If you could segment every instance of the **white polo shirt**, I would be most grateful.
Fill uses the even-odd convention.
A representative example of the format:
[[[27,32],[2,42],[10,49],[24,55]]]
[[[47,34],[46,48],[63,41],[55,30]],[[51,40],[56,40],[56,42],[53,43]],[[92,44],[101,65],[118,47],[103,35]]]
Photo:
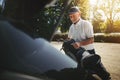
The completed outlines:
[[[69,38],[73,39],[78,42],[86,40],[88,38],[94,37],[93,27],[91,23],[90,22],[86,20],[80,19],[79,22],[75,23],[77,24],[72,24],[70,27],[68,35]],[[80,47],[82,47],[86,49],[86,50],[90,50],[94,49],[93,43],[88,45],[82,46]]]

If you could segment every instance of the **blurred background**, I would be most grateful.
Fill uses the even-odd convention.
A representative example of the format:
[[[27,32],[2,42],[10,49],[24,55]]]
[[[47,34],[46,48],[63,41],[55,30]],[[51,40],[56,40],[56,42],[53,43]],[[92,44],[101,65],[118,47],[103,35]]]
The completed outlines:
[[[120,43],[120,4],[119,6],[120,0],[73,0],[71,5],[69,6],[78,6],[80,9],[82,13],[82,18],[88,20],[93,24],[95,35],[95,41],[98,42],[105,42]],[[64,5],[66,4],[62,4],[66,1],[64,0],[60,0],[58,1],[57,1],[56,5],[51,6],[53,7],[46,8],[43,10],[42,10],[32,18],[31,22],[30,23],[27,19],[26,21],[32,25],[28,27],[30,28],[29,33],[31,33],[33,37],[40,37],[45,38],[45,39],[50,41],[49,39],[51,38],[51,41],[61,40],[62,40],[66,39],[69,27],[70,27],[71,23],[69,19],[67,11],[70,8],[66,9],[66,10],[62,19],[60,22],[60,24],[56,26],[56,22],[57,23],[59,18],[61,15],[61,11],[65,10],[64,9]],[[5,2],[5,0],[0,0],[0,8],[1,14],[2,14],[10,18],[18,20],[23,16],[24,16],[24,11],[21,11],[20,7],[16,6],[21,4],[20,3],[20,2],[16,0],[14,1],[8,0],[7,3],[7,4]],[[19,13],[19,18],[17,15],[16,17],[16,13],[18,15]],[[26,20],[24,19],[25,20],[21,20],[23,22]],[[4,8],[6,10],[3,12]],[[42,28],[41,25],[44,25]],[[6,7],[4,7],[5,5],[5,3],[6,5]],[[25,28],[23,29],[27,29],[29,28]],[[55,27],[57,28],[55,29],[54,29]],[[52,33],[55,32],[55,34]],[[41,16],[42,14],[42,18]],[[12,7],[9,7],[10,6]]]

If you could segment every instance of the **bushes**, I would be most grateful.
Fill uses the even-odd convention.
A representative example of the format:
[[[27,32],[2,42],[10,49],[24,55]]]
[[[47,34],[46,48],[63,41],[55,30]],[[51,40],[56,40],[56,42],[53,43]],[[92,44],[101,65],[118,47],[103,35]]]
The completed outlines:
[[[95,38],[95,42],[105,42],[116,43],[120,43],[120,33],[107,33],[109,34],[101,33],[95,33],[94,38]],[[53,37],[53,41],[62,41],[66,39],[68,35],[67,33],[63,33],[61,34],[55,34],[54,39]]]
[[[69,34],[63,33],[59,34],[55,34],[52,40],[53,41],[62,41],[66,39],[68,35]]]
[[[107,42],[116,43],[120,43],[120,33],[107,33],[109,34],[101,33],[100,34],[96,33],[95,36],[95,42]]]

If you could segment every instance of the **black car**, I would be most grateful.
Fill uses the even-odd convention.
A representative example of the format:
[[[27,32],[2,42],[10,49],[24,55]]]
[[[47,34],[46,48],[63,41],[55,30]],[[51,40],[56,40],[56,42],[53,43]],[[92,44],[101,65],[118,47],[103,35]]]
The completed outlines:
[[[19,30],[14,28],[9,22],[5,21],[0,21],[0,55],[0,67],[2,68],[0,68],[3,73],[3,76],[4,78],[8,78],[9,79],[13,77],[11,74],[15,73],[28,74],[32,76],[41,76],[42,78],[40,79],[42,79],[46,78],[42,76],[44,76],[49,75],[47,76],[53,77],[56,75],[58,77],[63,78],[62,76],[65,76],[64,73],[67,74],[65,75],[70,74],[65,72],[69,71],[69,69],[72,70],[77,67],[77,63],[67,56],[63,54],[59,51],[54,48],[49,42],[41,38],[37,39],[34,39],[25,34],[24,32],[20,31]],[[4,76],[9,75],[9,77],[4,77]],[[15,78],[11,79],[13,80]],[[60,77],[59,74],[61,75]],[[10,74],[8,74],[9,72]],[[49,77],[48,78],[49,80]]]
[[[0,80],[86,80],[85,77],[86,79],[86,73],[80,71],[78,67],[77,69],[77,62],[76,62],[72,59],[66,55],[63,54],[52,46],[48,41],[42,38],[33,38],[20,29],[16,28],[17,27],[7,19],[6,19],[2,16],[0,16]],[[87,80],[92,80],[92,77],[90,77]],[[21,1],[23,0],[19,0]],[[31,1],[33,0],[29,0]]]

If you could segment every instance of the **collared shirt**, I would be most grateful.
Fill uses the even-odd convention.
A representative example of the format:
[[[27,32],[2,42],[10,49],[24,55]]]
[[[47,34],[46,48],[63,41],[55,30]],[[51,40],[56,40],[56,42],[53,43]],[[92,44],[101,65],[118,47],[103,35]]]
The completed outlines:
[[[83,41],[89,38],[94,37],[93,27],[91,23],[90,22],[86,20],[80,19],[76,24],[72,24],[70,27],[68,35],[69,38],[73,39],[78,42]],[[82,46],[80,47],[86,48],[84,49],[89,50],[94,49],[93,44],[87,44],[89,45]]]

